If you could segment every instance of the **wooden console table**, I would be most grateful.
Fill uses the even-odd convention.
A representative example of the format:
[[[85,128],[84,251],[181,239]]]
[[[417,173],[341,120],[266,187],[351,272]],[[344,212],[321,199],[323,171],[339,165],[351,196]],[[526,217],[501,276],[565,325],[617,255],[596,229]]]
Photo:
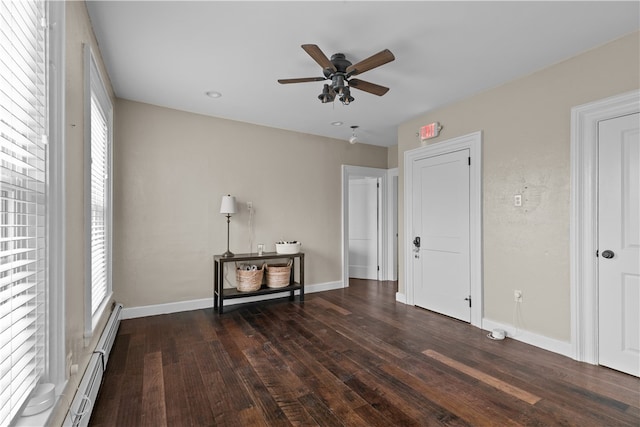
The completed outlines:
[[[299,296],[299,301],[304,302],[304,253],[290,254],[278,254],[275,252],[265,252],[260,256],[255,253],[251,254],[237,254],[232,257],[224,257],[221,255],[214,255],[214,310],[221,314],[223,313],[223,304],[224,300],[229,299],[271,294],[283,292],[290,292],[289,300],[293,301],[296,289],[300,291]],[[281,288],[270,288],[266,286],[266,271],[260,289],[255,291],[243,292],[239,291],[235,288],[224,288],[224,278],[225,264],[232,263],[233,273],[235,276],[235,263],[248,263],[253,262],[257,264],[272,260],[292,259],[292,262],[289,285]],[[295,282],[295,273],[297,265],[299,281]]]

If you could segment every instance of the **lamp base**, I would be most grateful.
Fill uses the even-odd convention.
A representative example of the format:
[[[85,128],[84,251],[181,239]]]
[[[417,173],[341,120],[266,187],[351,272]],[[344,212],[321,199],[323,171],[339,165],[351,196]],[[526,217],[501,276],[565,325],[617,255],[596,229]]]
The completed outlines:
[[[234,257],[234,254],[228,250],[226,252],[222,254],[222,258],[223,257],[227,258]]]

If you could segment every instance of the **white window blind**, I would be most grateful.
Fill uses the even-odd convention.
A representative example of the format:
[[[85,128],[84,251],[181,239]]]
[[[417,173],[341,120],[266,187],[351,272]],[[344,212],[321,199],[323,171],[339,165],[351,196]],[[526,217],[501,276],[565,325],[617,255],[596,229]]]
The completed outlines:
[[[94,57],[89,46],[85,44],[85,94],[88,108],[86,112],[86,133],[87,167],[86,198],[89,202],[86,208],[88,245],[87,262],[87,289],[85,331],[85,338],[90,339],[111,294],[111,182],[110,178],[112,129],[112,106]]]
[[[93,92],[91,98],[91,308],[91,312],[93,316],[107,295],[107,229],[108,183],[107,179],[108,165],[107,147],[108,143],[108,131],[107,120]]]
[[[45,1],[4,2],[0,3],[0,273],[0,425],[8,425],[15,416],[44,372],[46,360],[45,349],[46,230],[46,195],[47,181],[46,160],[47,96]]]

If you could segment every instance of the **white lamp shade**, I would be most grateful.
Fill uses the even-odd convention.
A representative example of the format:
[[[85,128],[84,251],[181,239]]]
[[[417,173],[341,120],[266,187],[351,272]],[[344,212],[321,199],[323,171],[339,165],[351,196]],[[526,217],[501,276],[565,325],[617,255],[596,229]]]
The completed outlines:
[[[236,200],[234,196],[227,195],[222,197],[220,212],[222,214],[235,214],[237,211]]]

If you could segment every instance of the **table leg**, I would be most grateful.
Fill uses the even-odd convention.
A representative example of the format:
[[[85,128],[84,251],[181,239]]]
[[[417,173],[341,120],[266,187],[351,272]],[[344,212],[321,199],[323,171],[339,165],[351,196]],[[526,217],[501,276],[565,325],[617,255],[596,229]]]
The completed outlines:
[[[294,284],[295,280],[295,258],[290,259],[292,263],[290,272],[289,285]],[[293,291],[290,291],[289,301],[294,301],[295,297],[295,290],[291,290]]]
[[[218,313],[221,314],[223,313],[223,305],[224,297],[223,299],[224,285],[224,263],[220,261],[219,278],[219,291],[218,295],[219,301],[219,306]]]
[[[300,267],[300,302],[304,302],[304,288],[305,284],[304,275],[304,255],[301,255],[303,256],[299,259]]]
[[[219,293],[218,288],[218,276],[219,264],[215,259],[214,261],[214,290],[213,294],[214,312],[216,312],[218,308],[218,297]]]

